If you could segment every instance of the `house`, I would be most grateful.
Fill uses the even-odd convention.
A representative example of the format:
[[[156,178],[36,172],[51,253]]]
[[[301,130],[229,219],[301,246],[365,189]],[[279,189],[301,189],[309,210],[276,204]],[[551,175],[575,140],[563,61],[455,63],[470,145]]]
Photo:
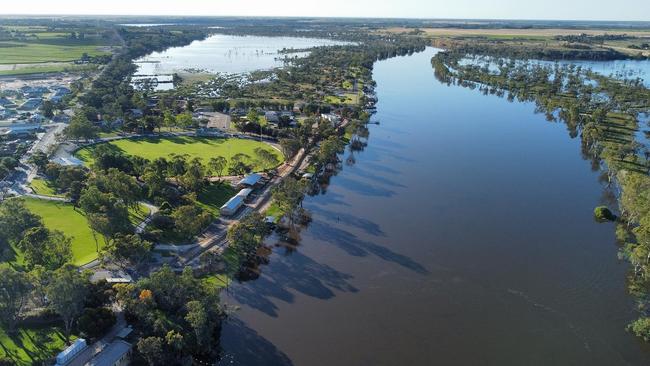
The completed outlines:
[[[17,115],[17,114],[16,110],[8,108],[0,108],[0,120],[7,119]]]
[[[283,111],[279,112],[279,118],[284,118],[293,119],[294,115],[293,112],[289,111]]]
[[[300,103],[295,103],[293,108],[293,112],[298,114],[301,113],[303,108],[304,108],[305,104],[306,103],[298,102]]]
[[[220,208],[220,211],[221,215],[226,216],[231,216],[235,214],[241,207],[244,203],[244,197],[237,195],[233,197]]]
[[[56,366],[63,366],[67,365],[79,354],[87,348],[87,344],[85,339],[78,339],[71,345],[61,352],[56,356]]]
[[[25,102],[17,109],[21,110],[34,110],[40,107],[42,103],[42,99],[38,98],[32,98],[30,99],[29,99]]]
[[[70,89],[66,87],[57,87],[54,95],[64,97],[62,96],[68,95],[72,93]]]
[[[14,102],[5,97],[0,97],[0,106],[2,106],[6,108],[13,108],[16,106]]]
[[[135,118],[141,118],[144,116],[144,112],[140,109],[136,108],[134,109],[130,109],[130,114]]]
[[[71,117],[65,114],[61,113],[56,115],[52,118],[52,120],[53,122],[58,123],[69,123],[71,119]]]
[[[25,136],[33,134],[40,131],[42,129],[40,125],[36,124],[17,124],[4,128],[0,128],[0,135],[5,136]]]
[[[262,177],[259,173],[254,173],[244,177],[243,179],[238,182],[237,186],[240,188],[249,188],[257,186],[261,181]]]
[[[71,157],[58,157],[54,159],[52,159],[52,162],[64,166],[83,166],[83,162],[80,160],[74,157],[70,156]]]
[[[85,364],[88,366],[127,366],[130,362],[130,357],[132,348],[131,344],[123,340],[116,340],[112,342]]]
[[[21,88],[22,93],[25,98],[42,98],[44,94],[49,93],[50,91],[47,87],[41,86],[34,86],[36,87],[29,86],[25,86]]]
[[[264,116],[267,122],[273,124],[277,124],[281,121],[280,120],[278,113],[274,111],[269,111],[265,112]]]
[[[340,125],[341,121],[341,118],[337,115],[333,114],[329,113],[331,114],[321,114],[321,118],[330,122],[333,126],[337,126]]]
[[[29,118],[29,122],[34,123],[39,123],[39,124],[44,122],[46,118],[41,114],[37,113],[35,113]]]
[[[224,129],[226,130],[230,128],[231,120],[232,120],[231,115],[218,112],[205,113],[208,120],[207,128],[213,128]]]

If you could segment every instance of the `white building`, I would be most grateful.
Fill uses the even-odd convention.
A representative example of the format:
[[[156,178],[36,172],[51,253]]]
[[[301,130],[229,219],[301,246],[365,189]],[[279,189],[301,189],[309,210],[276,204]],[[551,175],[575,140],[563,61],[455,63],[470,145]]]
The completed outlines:
[[[220,208],[220,211],[221,215],[226,216],[231,216],[235,214],[241,207],[244,203],[244,197],[237,195],[233,197]]]

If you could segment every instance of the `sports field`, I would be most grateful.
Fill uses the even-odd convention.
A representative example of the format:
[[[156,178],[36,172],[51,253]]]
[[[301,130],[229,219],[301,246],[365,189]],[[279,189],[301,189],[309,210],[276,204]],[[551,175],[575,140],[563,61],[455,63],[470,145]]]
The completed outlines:
[[[159,137],[135,139],[125,139],[113,141],[108,143],[126,155],[135,155],[151,160],[162,157],[168,158],[174,155],[186,155],[190,158],[199,157],[206,165],[210,158],[221,156],[230,161],[235,154],[246,154],[251,158],[246,162],[251,164],[254,170],[260,170],[274,168],[274,166],[265,166],[256,161],[254,150],[259,147],[271,152],[276,155],[279,161],[283,161],[283,156],[278,150],[265,143],[249,139],[193,137],[178,136],[176,137]],[[97,145],[78,150],[76,156],[87,164],[92,164],[92,151]]]

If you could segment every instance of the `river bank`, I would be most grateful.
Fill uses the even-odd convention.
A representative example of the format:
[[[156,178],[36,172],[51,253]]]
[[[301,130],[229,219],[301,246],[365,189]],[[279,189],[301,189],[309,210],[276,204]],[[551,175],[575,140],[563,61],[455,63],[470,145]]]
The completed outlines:
[[[346,152],[343,161],[354,161],[333,178],[325,194],[305,199],[304,206],[312,213],[313,223],[301,232],[302,241],[295,251],[278,246],[258,280],[234,285],[228,289],[225,302],[242,308],[226,322],[222,335],[224,354],[222,364],[323,365],[335,363],[342,365],[373,364],[379,365],[439,363],[453,365],[478,364],[528,365],[567,364],[617,365],[640,364],[650,361],[648,348],[624,330],[624,324],[635,316],[625,290],[626,265],[617,260],[613,226],[596,224],[590,214],[602,198],[603,187],[580,155],[579,141],[569,139],[563,126],[546,122],[529,103],[510,103],[506,100],[457,87],[448,87],[435,80],[429,62],[434,50],[376,63],[373,78],[377,81],[378,111],[370,128],[367,148],[362,152]],[[474,352],[465,352],[469,344]]]

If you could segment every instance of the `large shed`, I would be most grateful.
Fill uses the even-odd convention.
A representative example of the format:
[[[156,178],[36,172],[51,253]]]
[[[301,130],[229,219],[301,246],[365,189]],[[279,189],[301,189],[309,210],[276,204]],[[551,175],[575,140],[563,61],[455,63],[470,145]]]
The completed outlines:
[[[244,177],[243,179],[239,181],[238,186],[238,187],[242,188],[247,187],[253,187],[260,183],[262,177],[259,173],[254,173]]]
[[[244,197],[237,195],[233,197],[223,205],[220,209],[220,211],[221,215],[226,216],[231,216],[235,214],[241,207],[244,203]]]

